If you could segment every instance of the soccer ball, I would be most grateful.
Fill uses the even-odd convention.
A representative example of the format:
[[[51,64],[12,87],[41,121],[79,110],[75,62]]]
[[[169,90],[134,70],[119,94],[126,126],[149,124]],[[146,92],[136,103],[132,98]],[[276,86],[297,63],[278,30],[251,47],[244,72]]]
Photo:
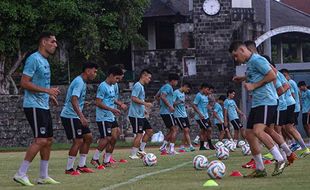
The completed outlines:
[[[194,157],[193,162],[193,167],[197,170],[201,170],[207,168],[208,164],[208,160],[205,156],[201,155],[198,155]]]
[[[245,141],[241,140],[238,142],[238,147],[241,147],[245,145],[247,143]]]
[[[226,167],[223,162],[222,162],[218,160],[213,160],[215,161],[211,161],[208,166],[207,172],[210,178],[215,179],[220,179],[224,177],[226,169]]]
[[[222,141],[224,144],[228,141],[230,140],[226,139],[223,139]]]
[[[225,141],[224,142],[225,147],[227,147],[231,144],[233,143],[229,140],[227,140]]]
[[[217,149],[219,149],[221,147],[225,146],[224,143],[223,143],[220,141],[219,141],[213,146]]]
[[[246,145],[242,146],[242,149],[241,147],[243,155],[246,156],[251,154],[251,152],[250,148],[248,144],[244,144]]]
[[[234,142],[228,141],[227,142],[225,145],[228,150],[233,152],[234,151],[236,150],[236,144]]]
[[[152,153],[147,153],[143,158],[143,162],[145,166],[152,166],[156,164],[157,162],[157,157]]]
[[[221,160],[225,160],[228,159],[229,155],[229,150],[225,147],[220,147],[220,148],[216,150],[216,157]]]

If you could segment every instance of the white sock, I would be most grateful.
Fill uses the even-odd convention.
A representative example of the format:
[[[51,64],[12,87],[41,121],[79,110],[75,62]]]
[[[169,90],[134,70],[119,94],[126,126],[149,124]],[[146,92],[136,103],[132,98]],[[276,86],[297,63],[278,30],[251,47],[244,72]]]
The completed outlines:
[[[144,151],[146,144],[147,143],[143,142],[140,144],[140,150],[143,151]]]
[[[284,159],[281,154],[278,148],[276,147],[278,146],[275,146],[273,147],[269,150],[271,154],[272,154],[276,161],[277,159],[278,163],[279,161],[283,161]]]
[[[174,152],[176,150],[174,148],[175,144],[174,143],[170,143],[170,152]]]
[[[163,149],[167,147],[168,143],[168,141],[164,140],[163,144],[161,145],[160,149]]]
[[[48,160],[41,160],[40,163],[40,178],[45,179],[48,177]]]
[[[284,150],[282,149],[280,149],[280,152],[285,161],[287,161],[287,156]]]
[[[290,156],[292,152],[286,143],[281,144],[280,146],[285,153],[286,154],[285,159],[286,157],[286,156]],[[283,154],[282,155],[283,157]]]
[[[79,167],[83,167],[87,164],[86,163],[87,154],[80,154]]]
[[[18,171],[18,175],[21,176],[25,176],[27,172],[31,162],[27,161],[28,160],[23,160],[23,161]]]
[[[96,148],[94,155],[93,156],[93,160],[99,160],[100,158],[101,151],[100,151],[97,149]]]
[[[260,154],[256,155],[254,155],[253,158],[255,160],[256,168],[257,169],[261,171],[265,169],[262,157],[262,155]]]
[[[132,147],[131,152],[131,156],[135,156],[137,154],[138,148],[134,147]]]
[[[65,169],[69,170],[73,168],[76,157],[74,156],[69,156],[67,162],[67,168]]]
[[[112,155],[112,153],[105,153],[104,163],[109,163]]]

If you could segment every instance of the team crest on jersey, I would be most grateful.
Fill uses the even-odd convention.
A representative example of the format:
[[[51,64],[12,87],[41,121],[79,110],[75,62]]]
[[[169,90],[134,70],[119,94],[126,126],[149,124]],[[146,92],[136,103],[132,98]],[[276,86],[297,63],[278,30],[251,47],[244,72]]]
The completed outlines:
[[[80,129],[78,129],[77,132],[78,135],[82,135],[82,130]]]
[[[111,133],[111,128],[108,128],[107,131],[109,133]]]
[[[45,134],[46,133],[46,129],[42,127],[41,129],[40,127],[40,132],[41,134]]]

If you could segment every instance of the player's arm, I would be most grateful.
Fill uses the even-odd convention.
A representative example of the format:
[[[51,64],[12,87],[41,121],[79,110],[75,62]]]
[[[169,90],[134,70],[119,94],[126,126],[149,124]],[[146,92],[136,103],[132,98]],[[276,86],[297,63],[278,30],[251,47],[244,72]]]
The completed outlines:
[[[37,92],[46,93],[52,96],[57,97],[60,92],[61,91],[57,88],[59,87],[55,88],[44,88],[36,85],[31,82],[31,80],[32,78],[24,74],[23,73],[21,80],[21,87],[28,90],[33,92]]]
[[[193,104],[192,106],[194,110],[199,116],[200,118],[204,118],[203,114],[201,113],[196,104]]]
[[[274,71],[272,69],[270,70],[269,70],[262,80],[259,81],[255,83],[245,83],[244,86],[246,90],[251,91],[261,87],[270,82],[271,82],[276,79],[276,75]]]
[[[154,99],[157,101],[159,101],[161,97],[160,92],[160,90],[155,94]]]
[[[131,96],[131,100],[135,103],[146,106],[147,107],[152,107],[152,103],[143,101],[144,100],[140,100],[138,97],[134,96]]]
[[[117,99],[115,100],[115,104],[119,106],[122,110],[127,110],[128,107],[127,106],[125,103]]]
[[[213,111],[213,116],[221,123],[219,124],[223,124],[223,122],[219,116],[218,115],[216,111]]]
[[[238,83],[242,82],[246,80],[246,76],[234,76],[232,80],[233,81]]]
[[[163,102],[169,109],[172,113],[174,110],[174,109],[173,105],[170,105],[166,97],[168,96],[164,93],[161,93],[160,98]]]
[[[79,117],[81,122],[84,127],[88,127],[88,121],[85,117],[81,110],[80,111],[78,97],[76,96],[72,96],[71,99],[71,101],[73,109]]]
[[[109,107],[110,106],[105,105],[102,101],[102,99],[98,98],[96,98],[95,102],[96,106],[100,108],[105,110],[110,111],[114,114],[116,115],[120,115],[121,113],[121,111],[117,109]]]

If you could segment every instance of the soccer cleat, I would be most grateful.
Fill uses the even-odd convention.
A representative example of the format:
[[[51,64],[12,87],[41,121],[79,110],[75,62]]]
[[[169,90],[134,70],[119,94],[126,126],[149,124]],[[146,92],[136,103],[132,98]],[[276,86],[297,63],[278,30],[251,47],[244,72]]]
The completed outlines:
[[[61,183],[55,180],[50,177],[45,178],[44,179],[42,178],[38,178],[37,181],[38,184],[59,184]]]
[[[291,155],[287,156],[288,164],[289,165],[293,163],[295,159],[296,161],[297,159],[297,155],[293,152],[292,151]]]
[[[179,152],[175,151],[170,151],[172,152],[167,153],[172,156],[180,154]]]
[[[310,154],[310,152],[309,148],[306,148],[302,150],[299,156],[301,158],[303,158]]]
[[[286,164],[286,162],[284,161],[276,161],[275,168],[272,174],[272,176],[276,176],[282,174],[285,168]]]
[[[244,178],[255,178],[266,177],[267,175],[267,173],[265,169],[263,170],[256,170],[251,173],[248,175],[244,176]]]
[[[147,153],[146,152],[139,149],[137,152],[137,156],[141,158],[143,158]]]
[[[91,159],[90,163],[96,168],[97,168],[101,165],[99,160]]]
[[[110,162],[111,163],[116,163],[117,162],[111,155]]]
[[[136,155],[130,155],[129,158],[133,159],[131,160],[137,159],[141,159]]]
[[[168,151],[167,150],[166,146],[161,146],[159,149],[160,152],[164,151]]]
[[[290,148],[291,151],[294,152],[300,148],[300,145],[296,143],[295,143],[291,145]]]
[[[107,163],[103,163],[103,165],[106,169],[108,167],[111,168],[117,168],[118,167],[117,164],[116,164],[109,162]]]
[[[274,158],[272,154],[270,153],[266,153],[268,154],[263,155],[263,159],[273,160]]]
[[[185,147],[181,147],[180,149],[179,147],[179,152],[182,153],[186,152]]]
[[[15,174],[13,178],[14,181],[21,184],[21,185],[26,186],[33,186],[35,185],[31,183],[26,175],[22,176],[21,176],[17,174]]]
[[[193,152],[194,150],[195,152],[195,148],[192,146],[190,146],[189,149],[189,151]]]
[[[72,168],[68,170],[65,170],[65,174],[70,174],[68,175],[76,176],[80,175],[80,172],[76,170],[75,170]]]
[[[77,171],[79,171],[81,173],[94,173],[94,170],[93,170],[89,168],[85,165],[86,166],[81,167],[79,166],[77,167]]]
[[[200,150],[207,150],[207,148],[203,146],[198,149]]]
[[[162,152],[161,150],[161,155],[168,155],[168,153],[166,149],[165,148]]]
[[[255,165],[255,160],[253,159],[252,158],[249,162],[243,165],[242,164],[242,168],[253,168]]]
[[[211,150],[215,150],[215,147],[211,144],[209,147]]]

